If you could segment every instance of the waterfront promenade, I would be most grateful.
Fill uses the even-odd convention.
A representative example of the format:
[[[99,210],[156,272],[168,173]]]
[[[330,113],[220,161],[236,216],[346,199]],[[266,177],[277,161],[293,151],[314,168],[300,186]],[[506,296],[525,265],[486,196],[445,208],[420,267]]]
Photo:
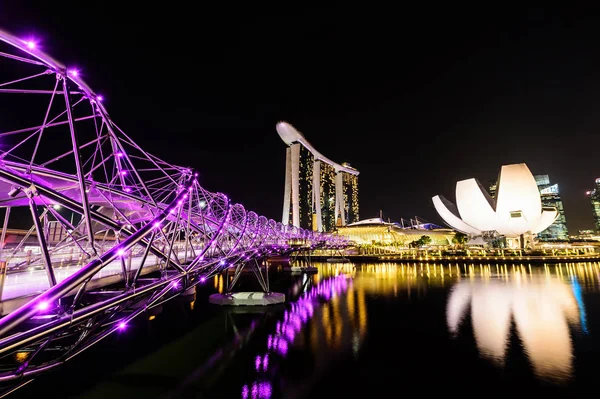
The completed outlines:
[[[342,261],[347,260],[354,263],[375,262],[424,262],[450,264],[457,263],[506,263],[515,264],[528,263],[541,265],[548,263],[595,262],[600,261],[600,254],[594,253],[587,254],[552,256],[524,255],[503,256],[485,255],[465,255],[458,256],[454,255],[450,256],[431,255],[425,256],[421,255],[403,254],[363,255],[346,255],[340,254],[328,256],[324,255],[314,255],[310,258],[316,261],[329,261],[333,262],[336,260]]]

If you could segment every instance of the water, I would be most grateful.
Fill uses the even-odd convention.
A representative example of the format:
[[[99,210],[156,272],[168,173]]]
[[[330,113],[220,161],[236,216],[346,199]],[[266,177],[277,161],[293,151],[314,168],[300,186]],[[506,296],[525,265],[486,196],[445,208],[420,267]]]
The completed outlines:
[[[223,279],[216,278],[211,285],[199,288],[195,302],[174,302],[165,307],[160,315],[140,320],[55,372],[42,377],[16,393],[14,397],[29,397],[41,393],[65,397],[106,398],[176,398],[180,397],[233,398],[296,398],[392,396],[444,394],[466,397],[495,397],[532,394],[556,397],[583,394],[596,387],[596,364],[600,350],[600,266],[596,263],[538,266],[447,266],[413,263],[356,265],[319,264],[319,275],[306,276],[275,275],[277,291],[285,292],[290,300],[288,305],[251,312],[246,308],[227,309],[207,304],[207,294],[222,289]],[[242,289],[251,289],[248,282],[242,282]]]

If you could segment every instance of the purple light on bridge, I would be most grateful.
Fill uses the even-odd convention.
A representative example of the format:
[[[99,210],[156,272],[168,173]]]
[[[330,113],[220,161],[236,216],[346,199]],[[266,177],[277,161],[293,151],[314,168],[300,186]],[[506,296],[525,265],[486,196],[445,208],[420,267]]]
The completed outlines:
[[[201,277],[200,280],[200,282],[204,283],[206,280],[206,278],[205,277]]]
[[[116,156],[119,157],[119,158],[124,156],[125,155],[121,152],[116,153]]]
[[[155,222],[153,226],[155,228],[159,229],[161,227],[161,223],[159,222]]]
[[[127,171],[124,170],[119,173],[123,176],[127,175]]]
[[[78,69],[71,69],[67,72],[71,75],[75,77],[76,77],[80,74],[79,73]]]
[[[30,50],[34,50],[37,46],[36,42],[32,40],[26,40],[25,43],[28,49]]]
[[[43,311],[48,310],[49,306],[49,303],[46,301],[41,301],[37,306],[38,310]]]
[[[123,249],[119,249],[117,252],[117,256],[121,257],[125,254],[125,250]]]
[[[131,192],[131,188],[127,187],[123,189],[125,190],[124,191],[128,193]]]
[[[125,330],[127,325],[126,325],[125,321],[121,321],[118,325],[118,329],[122,331]]]
[[[105,98],[101,95],[99,95],[96,97],[99,102],[102,102],[104,99]]]
[[[177,281],[173,281],[172,283],[172,287],[174,288],[178,288],[179,286],[179,282]]]

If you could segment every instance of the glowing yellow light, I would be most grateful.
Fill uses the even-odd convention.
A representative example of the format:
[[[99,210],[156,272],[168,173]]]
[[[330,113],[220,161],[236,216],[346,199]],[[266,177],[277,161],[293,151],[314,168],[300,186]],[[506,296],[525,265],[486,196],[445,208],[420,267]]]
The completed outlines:
[[[25,362],[28,358],[30,356],[31,352],[28,352],[25,351],[21,352],[16,352],[14,356],[15,356],[15,360],[20,363],[21,363]]]

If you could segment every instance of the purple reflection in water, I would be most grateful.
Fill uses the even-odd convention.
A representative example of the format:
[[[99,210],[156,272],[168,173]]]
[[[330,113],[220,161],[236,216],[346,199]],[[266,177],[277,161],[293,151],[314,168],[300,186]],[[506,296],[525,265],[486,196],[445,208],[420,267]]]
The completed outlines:
[[[320,298],[326,301],[339,294],[345,291],[351,282],[349,283],[346,276],[341,275],[336,277],[323,281],[317,286],[306,292],[295,302],[290,304],[289,309],[284,310],[282,320],[277,321],[274,335],[268,335],[267,340],[267,351],[275,353],[284,358],[288,355],[289,346],[293,343],[297,334],[301,331],[303,326],[313,317],[315,308]],[[242,388],[242,398],[245,399],[251,398],[255,399],[270,398],[272,394],[272,387],[270,382],[266,381],[255,381],[251,386],[245,385]],[[257,355],[255,358],[255,369],[257,373],[266,372],[269,364],[269,353],[267,353],[263,356]]]
[[[260,371],[260,366],[261,368],[262,361],[260,356],[256,356],[255,363],[255,369],[257,372]]]
[[[245,384],[242,388],[242,396],[241,394],[242,399],[246,399],[250,398],[255,399],[267,399],[271,398],[272,392],[272,387],[270,381],[255,381],[250,388]]]

